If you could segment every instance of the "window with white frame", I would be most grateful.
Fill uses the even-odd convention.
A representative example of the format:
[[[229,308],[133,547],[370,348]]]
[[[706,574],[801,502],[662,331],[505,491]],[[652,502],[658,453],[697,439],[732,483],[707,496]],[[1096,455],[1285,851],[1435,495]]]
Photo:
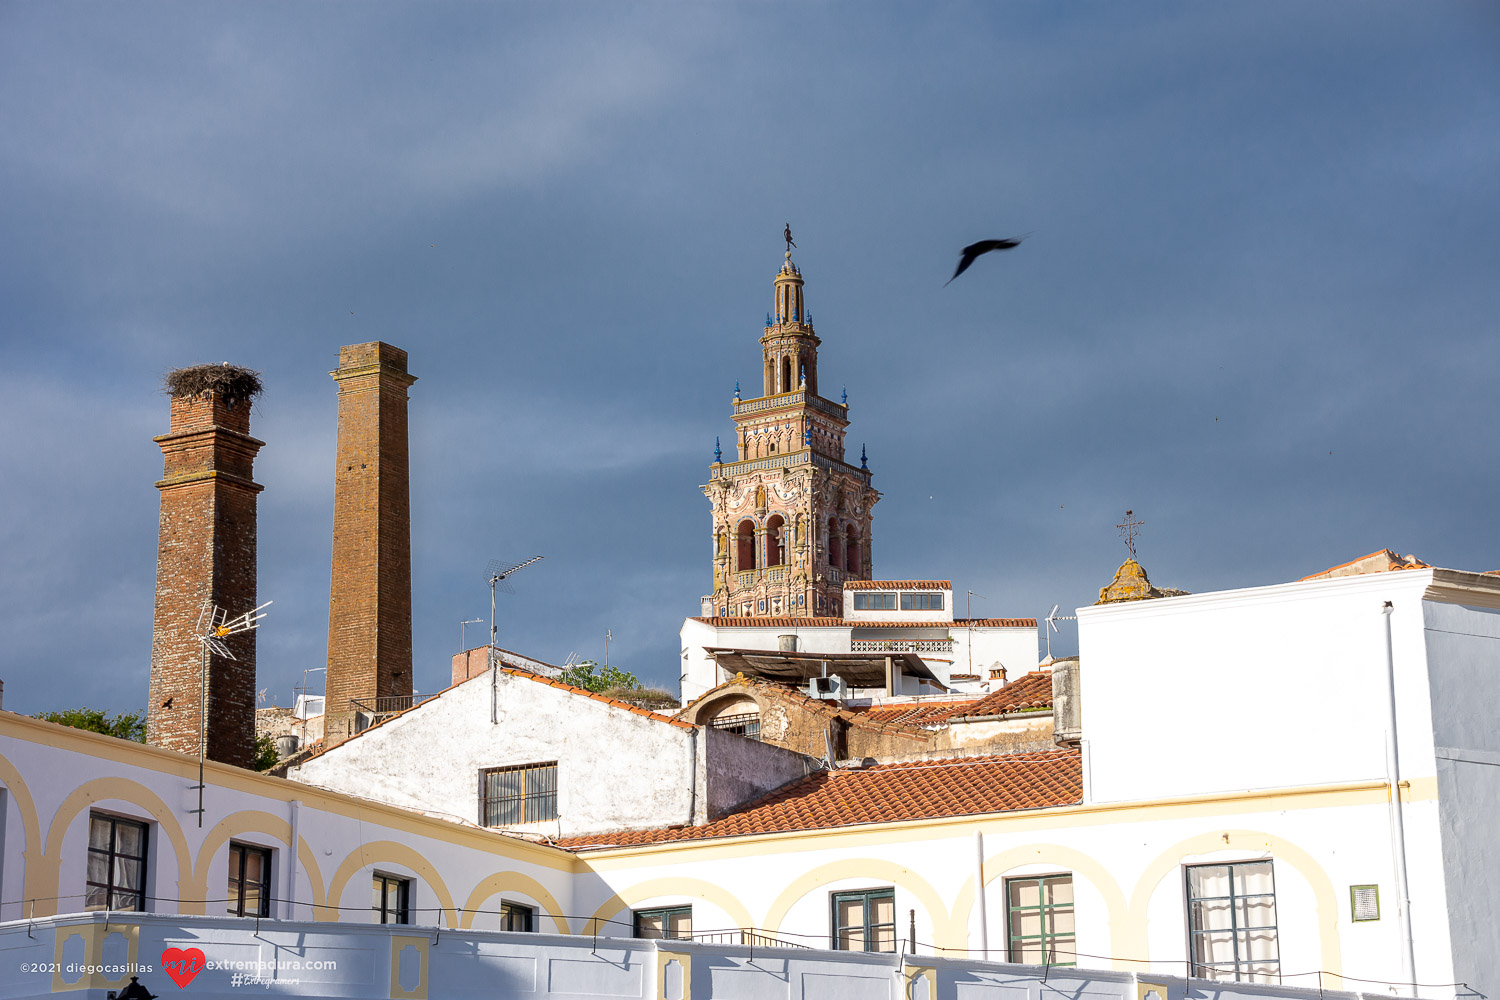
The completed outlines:
[[[1011,878],[1006,880],[1009,961],[1028,964],[1072,966],[1076,964],[1076,946],[1072,874],[1060,874]]]
[[[101,813],[91,813],[89,819],[89,836],[86,877],[85,909],[144,911],[144,893],[146,884],[148,831],[147,824]]]
[[[897,595],[893,592],[856,592],[853,597],[855,610],[896,610]]]
[[[1191,866],[1187,870],[1187,895],[1193,976],[1206,979],[1280,983],[1279,954],[1273,864],[1268,861]]]

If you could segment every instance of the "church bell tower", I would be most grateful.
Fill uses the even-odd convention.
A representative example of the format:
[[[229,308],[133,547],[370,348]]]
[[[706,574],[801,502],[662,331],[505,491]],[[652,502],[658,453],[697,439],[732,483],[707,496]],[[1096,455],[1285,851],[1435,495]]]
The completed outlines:
[[[792,243],[788,229],[786,257],[774,280],[774,310],[768,314],[761,341],[763,357],[763,396],[743,400],[737,383],[733,401],[734,439],[729,462],[717,444],[709,483],[702,488],[713,506],[713,593],[703,598],[703,615],[710,617],[842,617],[842,582],[871,579],[871,514],[880,494],[873,487],[862,449],[859,467],[846,463],[847,395],[838,403],[819,395],[818,348],[820,344],[804,299],[804,278],[791,257]]]

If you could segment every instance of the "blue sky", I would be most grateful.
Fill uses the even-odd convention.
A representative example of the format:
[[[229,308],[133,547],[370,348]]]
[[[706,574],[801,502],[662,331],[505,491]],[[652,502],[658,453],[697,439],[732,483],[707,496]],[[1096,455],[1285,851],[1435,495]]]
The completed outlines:
[[[360,4],[0,4],[0,487],[6,708],[144,707],[150,649],[164,371],[221,359],[263,371],[259,592],[276,603],[260,637],[259,682],[279,704],[325,656],[338,346],[382,338],[410,352],[415,676],[421,690],[445,684],[461,620],[487,614],[486,563],[543,554],[501,606],[501,644],[548,660],[603,654],[649,681],[675,686],[679,626],[710,582],[708,504],[700,493],[736,382],[758,384],[760,331],[789,221],[819,334],[824,391],[848,384],[853,448],[866,443],[879,490],[872,544],[877,576],[951,578],[981,615],[1029,616],[1092,602],[1125,554],[1113,526],[1127,507],[1146,521],[1140,556],[1156,583],[1198,591],[1283,582],[1386,546],[1456,569],[1500,569],[1495,393],[1500,302],[1500,14],[1480,4]],[[943,287],[963,244],[1022,232],[1030,238]]]

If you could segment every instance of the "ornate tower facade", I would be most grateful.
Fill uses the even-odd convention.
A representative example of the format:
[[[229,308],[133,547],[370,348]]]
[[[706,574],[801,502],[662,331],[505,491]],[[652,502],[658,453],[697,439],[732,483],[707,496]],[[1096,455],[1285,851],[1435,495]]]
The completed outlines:
[[[717,447],[709,483],[702,488],[712,504],[713,556],[713,594],[703,597],[702,614],[712,617],[840,617],[843,581],[871,579],[871,515],[878,496],[862,454],[859,467],[845,462],[847,401],[834,402],[818,394],[818,339],[804,301],[804,280],[789,251],[774,281],[775,303],[760,340],[763,351],[763,396],[743,400],[737,384],[733,406],[735,428],[734,455],[727,463]]]

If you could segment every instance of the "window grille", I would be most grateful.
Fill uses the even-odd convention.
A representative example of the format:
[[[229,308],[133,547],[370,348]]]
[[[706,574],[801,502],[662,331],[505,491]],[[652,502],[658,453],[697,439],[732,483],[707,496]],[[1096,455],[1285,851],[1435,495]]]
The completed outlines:
[[[90,817],[86,880],[85,909],[144,911],[144,890],[146,882],[146,855],[148,830],[145,824],[107,815],[91,813]]]
[[[711,723],[712,727],[746,737],[751,739],[760,740],[760,717],[757,712],[722,716],[713,719]]]
[[[1206,979],[1280,983],[1279,961],[1273,867],[1270,861],[1246,863],[1195,866],[1187,869],[1189,915],[1193,976]]]
[[[481,806],[482,824],[486,826],[501,826],[557,819],[557,762],[553,762],[484,769],[481,773]]]
[[[1006,879],[1008,921],[1009,961],[1028,964],[1072,966],[1076,964],[1076,945],[1072,875],[1047,876]]]
[[[1372,884],[1350,886],[1351,908],[1351,920],[1355,922],[1374,921],[1380,919],[1380,910],[1378,886]]]
[[[834,893],[832,898],[833,949],[840,950],[895,953],[896,947],[894,889],[890,887],[856,892]]]
[[[228,913],[237,916],[253,916],[268,917],[271,892],[271,853],[269,849],[231,842],[229,850],[228,883]]]

